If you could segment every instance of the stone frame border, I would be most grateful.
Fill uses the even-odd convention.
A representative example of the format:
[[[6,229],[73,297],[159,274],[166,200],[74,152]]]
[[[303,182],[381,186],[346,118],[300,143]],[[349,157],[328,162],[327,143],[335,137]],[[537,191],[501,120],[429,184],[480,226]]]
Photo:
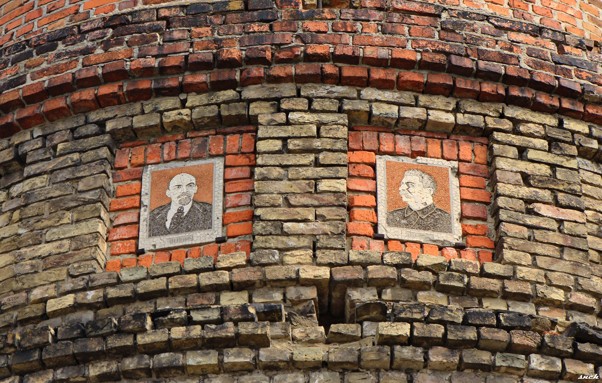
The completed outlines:
[[[410,158],[385,155],[378,155],[376,159],[377,201],[378,233],[385,235],[386,239],[396,239],[415,242],[437,244],[443,246],[454,246],[459,243],[463,243],[462,231],[460,223],[461,203],[460,198],[458,174],[458,162],[424,157]],[[405,229],[388,227],[386,223],[386,210],[380,207],[387,206],[387,183],[385,165],[387,161],[411,163],[441,167],[445,167],[449,169],[450,202],[452,221],[452,234],[439,233],[420,230]]]
[[[195,245],[214,241],[218,237],[222,236],[223,198],[223,194],[224,158],[213,158],[203,160],[171,162],[166,164],[149,165],[144,167],[143,174],[141,196],[140,219],[138,249],[151,250],[155,250],[173,248],[190,245]],[[212,221],[212,229],[190,233],[158,237],[157,239],[152,239],[148,237],[148,217],[149,213],[148,200],[150,196],[150,175],[152,171],[170,169],[187,166],[213,163],[214,167],[213,171],[214,175]],[[165,241],[169,242],[175,241],[167,245],[161,245]],[[181,236],[182,240],[178,241]]]

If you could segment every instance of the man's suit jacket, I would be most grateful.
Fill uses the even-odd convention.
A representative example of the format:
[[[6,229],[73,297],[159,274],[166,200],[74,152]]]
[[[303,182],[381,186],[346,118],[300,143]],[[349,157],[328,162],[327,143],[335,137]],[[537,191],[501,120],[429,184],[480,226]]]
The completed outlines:
[[[387,216],[387,225],[393,227],[399,227],[411,229],[448,233],[452,232],[451,218],[450,214],[438,208],[433,204],[432,204],[418,211],[414,211],[409,207],[407,207],[389,212]]]
[[[192,204],[188,212],[180,222],[174,222],[172,217],[172,222],[168,230],[166,226],[167,216],[171,204],[163,205],[151,211],[149,219],[149,236],[151,237],[190,232],[211,229],[212,223],[212,205],[202,202],[198,202],[193,200]]]

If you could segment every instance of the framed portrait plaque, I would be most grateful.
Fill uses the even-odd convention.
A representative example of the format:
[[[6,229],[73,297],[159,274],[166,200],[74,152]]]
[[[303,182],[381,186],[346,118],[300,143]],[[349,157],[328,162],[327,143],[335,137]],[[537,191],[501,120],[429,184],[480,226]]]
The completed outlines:
[[[223,177],[223,158],[182,162],[172,162],[165,164],[146,166],[143,173],[142,185],[139,242],[139,248],[149,250],[169,248],[211,242],[222,235]]]
[[[410,158],[386,156],[377,156],[377,190],[378,230],[388,238],[393,239],[449,245],[462,241],[462,234],[460,222],[460,196],[456,162],[427,158]]]

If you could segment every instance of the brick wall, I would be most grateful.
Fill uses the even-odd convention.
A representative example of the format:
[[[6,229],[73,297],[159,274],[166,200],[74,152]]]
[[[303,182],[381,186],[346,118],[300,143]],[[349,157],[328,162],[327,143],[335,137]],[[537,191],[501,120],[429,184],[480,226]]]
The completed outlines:
[[[230,128],[217,132],[213,130],[174,134],[149,142],[140,140],[123,144],[116,152],[113,177],[116,197],[109,203],[113,226],[108,235],[111,256],[105,268],[110,271],[119,271],[121,267],[148,266],[152,264],[173,261],[183,264],[186,258],[197,258],[201,256],[210,256],[216,258],[218,254],[226,254],[243,251],[248,257],[251,249],[249,237],[252,233],[252,193],[253,188],[252,171],[255,164],[255,128],[251,126]],[[189,248],[152,252],[137,256],[140,210],[142,169],[147,165],[206,158],[212,158],[217,156],[225,158],[224,181],[224,193],[223,232],[229,241],[225,243],[215,243]],[[163,100],[163,105],[168,104],[170,100]]]
[[[181,2],[174,0],[87,0],[74,3],[61,0],[38,2],[23,0],[9,1],[5,0],[0,3],[0,35],[4,36],[0,41],[0,45],[55,30],[96,17],[118,14],[125,11],[171,3],[176,5]],[[600,29],[602,25],[600,4],[583,0],[566,2],[543,0],[532,2],[505,0],[507,1],[446,1],[435,2],[442,5],[487,12],[521,21],[534,22],[550,28],[597,41],[601,39]],[[276,2],[281,8],[312,9],[316,7],[316,0],[307,1]],[[419,3],[408,5],[400,2],[393,5],[395,10],[410,10],[421,13],[426,6]],[[348,8],[353,5],[349,0],[343,1],[323,1],[324,6],[328,8]],[[412,35],[428,37],[434,32],[427,27],[417,26],[410,31]],[[385,1],[363,1],[360,7],[365,8],[382,9],[386,7]],[[264,3],[255,1],[248,5],[247,10],[260,10]],[[236,9],[243,10],[243,3],[236,5]]]
[[[494,247],[492,227],[487,222],[490,216],[488,209],[492,199],[488,189],[489,173],[487,154],[487,139],[478,137],[456,136],[432,132],[392,132],[385,128],[356,127],[349,135],[349,173],[348,184],[350,213],[347,234],[352,237],[351,246],[352,250],[407,251],[415,260],[419,254],[442,255],[447,259],[460,258],[487,262],[492,260],[492,251]],[[440,158],[451,161],[459,161],[459,176],[462,232],[467,248],[459,249],[428,244],[373,239],[377,222],[376,207],[376,178],[375,165],[377,155],[391,155],[409,157]]]
[[[581,375],[602,375],[602,234],[600,230],[602,189],[602,119],[599,44],[579,37],[597,11],[582,3],[527,2],[433,3],[368,1],[353,9],[338,9],[346,2],[325,2],[330,9],[315,11],[310,3],[260,1],[212,3],[72,2],[37,2],[39,9],[10,19],[14,31],[57,17],[42,28],[3,44],[0,61],[0,298],[0,380],[7,383],[101,381],[266,382],[372,382],[376,383],[577,381]],[[464,249],[385,239],[376,235],[374,158],[378,155],[440,158],[459,161]],[[146,165],[215,157],[224,158],[224,243],[212,242],[141,254],[137,252],[142,168]],[[30,3],[0,1],[2,11],[26,9]]]

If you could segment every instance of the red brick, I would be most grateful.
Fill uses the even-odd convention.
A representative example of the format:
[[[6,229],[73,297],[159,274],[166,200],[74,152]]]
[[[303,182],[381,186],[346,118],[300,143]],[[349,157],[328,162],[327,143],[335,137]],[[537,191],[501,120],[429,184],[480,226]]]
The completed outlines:
[[[118,241],[110,243],[110,254],[113,255],[131,254],[136,252],[136,240],[127,240],[125,241]]]
[[[331,64],[322,64],[321,67],[322,82],[325,84],[339,84],[340,80],[340,74],[339,67],[335,65]]]
[[[188,55],[188,69],[191,71],[197,71],[210,70],[214,68],[213,56],[213,52],[199,52]]]
[[[184,93],[202,93],[206,92],[209,88],[209,82],[208,84],[207,74],[201,73],[194,73],[190,74],[184,74],[182,82],[182,88]]]
[[[411,154],[412,158],[413,158],[426,155],[426,140],[424,137],[418,136],[412,136],[411,139]]]
[[[542,112],[551,113],[555,113],[559,109],[560,103],[560,98],[556,96],[551,95],[541,92],[536,92],[535,97],[533,101],[532,108],[533,110]]]
[[[175,142],[167,142],[162,145],[163,159],[166,162],[174,160],[177,158],[177,146]]]
[[[321,83],[321,68],[320,64],[314,63],[298,63],[295,67],[295,81],[302,84],[307,83]]]
[[[105,107],[119,105],[125,103],[125,95],[123,91],[123,84],[107,84],[99,87],[97,93],[97,98],[101,107]]]
[[[361,163],[374,164],[376,161],[376,156],[374,152],[362,151],[354,151],[348,153],[348,157],[349,163]]]
[[[102,69],[102,75],[105,83],[121,81],[126,79],[130,76],[127,70],[126,71],[126,66],[124,61],[116,61],[105,64]]]
[[[142,178],[142,168],[136,168],[134,169],[126,169],[113,172],[113,182],[122,182],[131,180],[140,179]]]
[[[415,262],[418,256],[421,252],[421,245],[418,243],[406,242],[404,251],[408,252],[411,254],[413,262],[414,260]]]
[[[151,144],[153,145],[148,145],[146,149],[146,164],[156,164],[161,162],[161,145],[159,144]]]
[[[377,222],[377,218],[376,213],[373,209],[351,209],[350,214],[350,220],[353,221],[363,221],[375,223]]]
[[[236,194],[229,194],[225,196],[225,200],[224,205],[227,208],[232,208],[251,205],[251,193],[238,193]]]
[[[97,110],[99,107],[96,97],[94,89],[85,89],[83,90],[77,91],[71,94],[70,98],[72,109],[74,113],[82,113]]]
[[[174,96],[178,96],[182,91],[179,77],[172,77],[168,78],[153,79],[152,83],[152,90],[155,95],[159,97]]]
[[[477,99],[480,93],[480,84],[478,80],[473,79],[469,79],[458,77],[454,79],[455,85],[453,95],[460,98]]]
[[[330,45],[314,45],[310,44],[305,46],[305,52],[304,61],[311,62],[326,62],[330,61]]]
[[[115,211],[126,210],[140,207],[140,196],[136,195],[136,196],[127,197],[115,199],[111,201],[110,206],[110,211]]]
[[[233,69],[228,70],[218,70],[210,73],[210,88],[213,90],[220,90],[233,89],[237,87],[237,71]]]
[[[162,58],[158,60],[159,73],[163,75],[170,75],[179,74],[184,72],[186,67],[186,63],[185,56],[171,56],[169,57]]]
[[[72,114],[67,103],[66,97],[58,97],[45,101],[43,105],[43,113],[48,121],[55,121],[72,115]]]
[[[225,192],[228,193],[234,193],[238,192],[251,191],[254,189],[254,185],[253,180],[236,180],[234,181],[229,181],[225,183]]]
[[[349,206],[354,207],[375,207],[376,205],[376,201],[375,196],[371,195],[353,195],[348,197]]]
[[[404,247],[402,243],[400,241],[396,240],[389,240],[387,244],[388,250],[391,251],[404,251]]]
[[[242,135],[242,138],[240,150],[241,153],[250,153],[254,152],[255,148],[255,134],[252,134],[246,133]]]
[[[532,100],[534,96],[535,92],[531,89],[522,87],[513,86],[509,86],[507,91],[506,102],[508,104],[516,105],[528,108],[532,105]]]
[[[576,100],[571,99],[562,97],[560,100],[560,108],[559,113],[572,117],[576,119],[582,119],[584,112],[584,104]]]
[[[458,251],[455,249],[451,247],[446,247],[442,249],[441,250],[441,256],[442,256],[447,260],[458,258]]]
[[[439,249],[437,245],[427,244],[423,244],[422,249],[424,250],[422,250],[424,254],[433,255],[439,255]]]
[[[479,262],[483,263],[488,262],[492,262],[493,260],[493,253],[490,251],[483,250],[479,250],[478,253],[478,258]]]
[[[216,56],[217,60],[216,64],[218,68],[236,68],[242,66],[242,52],[238,49],[222,49],[218,51]]]
[[[119,213],[114,217],[113,222],[113,227],[127,224],[138,223],[139,221],[139,211],[126,211],[128,212],[123,212]]]
[[[140,79],[142,80],[135,80],[131,81],[126,84],[126,89],[125,94],[129,102],[148,100],[152,97],[152,84],[151,80]]]
[[[400,72],[397,79],[397,89],[422,93],[424,89],[425,83],[425,76],[423,73],[415,72]]]
[[[349,165],[349,176],[358,177],[370,178],[374,178],[375,176],[374,170],[371,166],[363,164],[359,164],[355,163]]]
[[[449,96],[453,88],[453,79],[450,74],[438,73],[429,73],[427,76],[427,80],[425,89],[426,93],[440,95]]]
[[[591,122],[601,125],[602,125],[602,105],[591,104],[587,104],[585,108],[585,120]]]
[[[373,180],[364,179],[350,178],[347,183],[348,190],[355,191],[361,191],[374,192],[376,189],[376,182]]]
[[[348,235],[358,235],[363,236],[372,237],[374,233],[373,225],[371,223],[357,222],[348,222],[347,225],[347,231]]]
[[[107,261],[105,266],[105,270],[111,272],[119,272],[121,268],[121,260],[119,259],[111,259]]]
[[[49,79],[47,83],[47,90],[50,95],[54,96],[61,95],[67,93],[74,92],[75,88],[72,81],[73,75],[72,73],[66,73]]]
[[[144,58],[134,59],[130,61],[129,71],[132,77],[152,77],[158,74],[157,70],[156,61],[154,57]]]
[[[463,259],[476,261],[477,259],[477,254],[475,250],[470,249],[460,250],[460,257]]]
[[[409,136],[404,136],[396,135],[395,138],[395,153],[399,155],[408,156],[412,155],[411,154],[411,141]]]
[[[437,139],[432,139],[428,138],[430,139],[426,139],[427,151],[427,157],[432,158],[442,158],[441,140]]]
[[[353,67],[345,66],[340,69],[341,77],[341,85],[355,86],[364,87],[368,85],[368,68],[362,67]]]
[[[487,248],[492,249],[495,247],[495,243],[489,238],[484,236],[467,236],[466,238],[466,242],[467,246],[471,247],[482,248]]]
[[[371,151],[375,151],[379,149],[378,134],[377,132],[373,131],[363,131],[362,134],[362,139],[363,149],[366,150]]]
[[[224,140],[223,136],[213,136],[209,138],[209,151],[210,155],[220,155],[224,153]]]
[[[352,238],[351,249],[354,250],[368,250],[369,248],[369,239],[361,237],[354,237]]]
[[[228,225],[226,229],[226,235],[230,238],[245,235],[251,235],[253,232],[253,226],[252,222],[242,222],[244,223],[239,223]]]
[[[155,253],[154,258],[154,264],[158,264],[165,263],[170,261],[170,252],[166,251],[159,251]]]
[[[487,209],[485,205],[468,203],[461,203],[461,214],[462,218],[474,219],[481,220],[487,220]]]
[[[151,266],[153,262],[153,257],[151,254],[147,254],[139,257],[138,258],[138,263],[137,261],[138,266],[147,267],[147,268]]]
[[[488,102],[504,102],[505,98],[505,89],[503,85],[498,83],[485,82],[481,82],[481,91],[479,97],[479,101]]]
[[[220,247],[220,254],[228,254],[232,253],[236,251],[236,243],[228,242],[227,243],[221,244]]]
[[[260,84],[264,81],[265,75],[264,68],[252,67],[250,68],[245,68],[241,71],[241,75],[240,80],[242,86],[246,86]]]
[[[243,179],[247,179],[251,177],[251,168],[249,167],[229,167],[224,170],[224,180]]]
[[[486,165],[469,163],[459,163],[459,173],[464,174],[473,175],[483,177],[488,177],[489,173],[489,169]]]
[[[112,241],[128,239],[134,239],[138,237],[138,233],[139,225],[127,225],[125,226],[118,226],[120,227],[110,229],[109,234],[109,240]]]
[[[474,158],[474,162],[478,164],[487,164],[487,147],[486,145],[478,144],[475,143],[473,146]]]
[[[363,52],[362,64],[373,67],[387,67],[389,60],[389,49],[385,48],[377,47],[364,47]]]
[[[460,175],[459,180],[460,187],[461,186],[466,187],[479,188],[484,189],[486,186],[486,179],[482,177],[473,176],[467,175]]]
[[[129,163],[129,159],[130,149],[126,148],[122,148],[122,149],[117,150],[115,155],[114,166],[117,169],[122,169],[127,167]]]
[[[170,256],[170,260],[173,262],[178,262],[183,265],[186,258],[186,250],[184,249],[178,249],[176,250],[172,250]]]
[[[459,158],[461,161],[472,162],[472,142],[460,141],[459,144]]]
[[[370,71],[370,86],[375,88],[384,89],[394,89],[396,84],[397,71],[393,69],[371,68]]]
[[[29,84],[23,87],[22,94],[23,100],[28,103],[31,104],[42,101],[48,98],[44,82],[39,82],[37,83]],[[22,107],[23,105],[21,101],[16,99],[17,105],[16,107]],[[3,100],[3,96],[7,95],[12,92],[7,92],[0,96],[0,100]],[[2,109],[1,105],[4,101],[0,101],[0,109]],[[18,94],[18,91],[15,92]]]
[[[471,188],[461,187],[460,190],[460,195],[461,199],[465,201],[480,202],[489,203],[491,200],[491,194],[487,191],[480,189],[475,189]]]
[[[447,56],[444,54],[432,52],[422,51],[419,65],[419,69],[428,70],[435,72],[445,72],[447,64]]]
[[[453,140],[443,140],[443,148],[442,155],[444,159],[449,160],[457,160],[458,156],[458,148],[457,141]]]
[[[483,236],[487,235],[489,229],[488,225],[482,224],[462,224],[462,235],[476,235]]]
[[[126,196],[139,195],[141,191],[141,183],[139,182],[134,182],[130,183],[117,185],[115,195],[117,197],[122,197]]]
[[[279,66],[271,67],[268,71],[267,76],[266,74],[265,80],[270,83],[288,83],[293,82],[293,65],[281,65]]]
[[[254,166],[256,161],[255,154],[249,153],[248,154],[226,155],[225,162],[226,166]]]
[[[358,131],[353,131],[349,132],[349,137],[348,142],[349,150],[359,150],[363,149],[362,142],[362,132]]]
[[[45,121],[40,109],[41,108],[40,104],[26,107],[17,110],[15,115],[15,119],[18,124],[24,129],[28,129],[40,124]]]
[[[391,51],[390,66],[395,68],[404,69],[414,69],[416,65],[417,61],[417,55],[416,51],[394,48]]]
[[[338,45],[334,47],[333,58],[333,62],[337,63],[350,64],[359,64],[361,55],[360,48],[355,46],[343,45]]]
[[[454,55],[450,55],[448,59],[448,64],[447,71],[450,73],[462,76],[470,77],[474,74],[475,66],[474,62],[470,58]]]
[[[202,247],[202,255],[205,256],[210,256],[216,258],[219,250],[219,245],[217,244],[209,244]]]
[[[191,152],[191,140],[189,139],[185,139],[187,140],[182,140],[178,142],[177,147],[177,158],[180,159],[186,159],[190,158]]]
[[[11,113],[0,117],[0,138],[4,138],[9,137],[21,130],[15,121],[15,114]]]
[[[226,153],[238,153],[239,149],[239,145],[240,137],[239,135],[228,135],[226,138]]]

